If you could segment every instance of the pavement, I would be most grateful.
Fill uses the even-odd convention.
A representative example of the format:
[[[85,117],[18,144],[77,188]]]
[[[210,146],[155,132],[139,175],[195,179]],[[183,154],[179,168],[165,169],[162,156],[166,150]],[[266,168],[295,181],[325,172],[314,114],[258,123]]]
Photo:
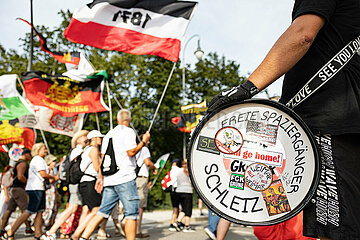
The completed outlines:
[[[171,240],[205,240],[209,239],[203,230],[207,223],[207,217],[208,213],[206,209],[203,209],[203,215],[200,215],[200,211],[198,209],[194,209],[190,225],[196,230],[193,232],[172,232],[168,230],[170,224],[171,210],[159,210],[147,212],[144,212],[143,219],[142,228],[142,232],[150,234],[150,237],[146,239]],[[232,240],[230,239],[249,240],[255,240],[257,239],[253,233],[253,227],[247,227],[235,224],[231,224],[230,229],[225,239]],[[107,225],[106,231],[113,236],[107,239],[125,239],[125,237],[114,234],[115,228],[113,222],[110,220]],[[33,236],[24,236],[25,228],[23,224],[19,229],[15,235],[15,239],[28,240],[33,239]],[[19,215],[17,212],[10,220],[12,223]],[[96,233],[92,235],[92,239],[96,240]],[[119,218],[120,220],[122,216],[120,214]]]

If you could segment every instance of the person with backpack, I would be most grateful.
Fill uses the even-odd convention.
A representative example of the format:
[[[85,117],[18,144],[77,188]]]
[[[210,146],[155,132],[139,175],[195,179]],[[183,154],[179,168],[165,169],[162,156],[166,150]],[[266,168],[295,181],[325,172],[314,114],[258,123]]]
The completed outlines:
[[[43,234],[42,237],[43,240],[49,240],[47,239],[56,240],[56,232],[58,229],[73,213],[77,212],[78,208],[82,205],[82,200],[78,188],[78,184],[69,184],[69,194],[70,194],[68,202],[69,204],[67,208],[63,211],[50,229],[50,230]],[[72,161],[83,152],[83,149],[86,145],[88,130],[81,130],[74,135],[71,141],[71,145],[72,149],[70,155],[70,162]],[[69,234],[76,229],[77,225],[73,227],[73,221],[72,224],[66,229],[70,229]],[[66,179],[70,178],[66,175]],[[81,221],[82,219],[78,220]]]
[[[11,174],[7,179],[4,175],[2,184],[8,189],[9,193],[8,207],[7,207],[6,211],[2,217],[0,225],[0,235],[2,236],[6,231],[4,230],[12,213],[13,213],[18,206],[22,213],[24,213],[28,205],[28,201],[26,193],[25,188],[27,182],[29,162],[31,161],[31,153],[29,149],[24,149],[22,153],[21,160],[17,161],[14,167],[8,170],[6,174]],[[26,227],[25,231],[25,235],[31,235],[34,233],[28,220],[26,220],[25,223]]]
[[[100,156],[99,149],[101,145],[104,135],[100,132],[96,130],[91,130],[87,136],[88,140],[86,142],[90,144],[86,146],[81,156],[80,169],[83,174],[80,180],[79,186],[79,190],[82,200],[82,220],[72,236],[72,239],[77,240],[80,236],[83,231],[90,220],[95,216],[99,209],[101,203],[102,195],[96,192],[95,187],[96,180],[98,176],[98,172],[100,167]]]
[[[35,233],[34,239],[40,239],[41,234],[42,218],[42,213],[45,209],[45,179],[49,179],[51,181],[57,181],[58,177],[48,174],[48,168],[44,158],[47,154],[47,149],[44,143],[38,143],[33,146],[31,153],[33,158],[30,163],[29,168],[28,180],[25,189],[27,194],[29,198],[29,201],[25,212],[20,215],[17,219],[12,225],[10,230],[3,234],[2,239],[13,239],[16,231],[20,226],[24,222],[33,214],[36,214],[34,221]]]
[[[137,219],[136,234],[136,238],[148,238],[150,234],[145,234],[141,232],[141,225],[143,213],[144,210],[147,206],[147,202],[149,189],[148,185],[149,181],[149,168],[152,169],[153,174],[155,175],[157,174],[157,170],[150,158],[151,157],[150,152],[148,148],[150,141],[148,140],[143,148],[138,152],[136,156],[137,162],[136,161],[137,167],[136,169],[137,173],[136,184],[140,199],[139,200],[139,218]],[[140,139],[141,139],[143,135],[140,135]]]
[[[124,204],[125,225],[125,232],[127,240],[134,240],[136,233],[136,220],[139,215],[139,197],[136,185],[136,172],[135,174],[136,163],[135,156],[150,138],[150,133],[146,131],[140,143],[136,145],[136,135],[133,129],[129,128],[131,120],[131,112],[122,108],[117,114],[118,126],[111,130],[105,135],[101,150],[102,157],[101,164],[101,170],[95,186],[98,193],[103,192],[101,205],[99,210],[89,223],[82,234],[81,239],[88,239],[95,229],[103,219],[109,217],[119,199]]]

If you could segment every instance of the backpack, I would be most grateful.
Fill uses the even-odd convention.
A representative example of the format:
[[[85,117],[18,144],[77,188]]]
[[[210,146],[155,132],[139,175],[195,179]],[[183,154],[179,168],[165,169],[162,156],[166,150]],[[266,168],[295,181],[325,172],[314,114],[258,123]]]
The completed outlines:
[[[11,167],[7,172],[2,175],[1,179],[2,185],[6,188],[8,188],[12,186],[14,181],[14,168],[16,167]]]
[[[119,168],[116,163],[115,155],[114,151],[112,138],[109,138],[109,142],[105,153],[104,158],[101,164],[100,168],[103,176],[107,176],[112,175],[119,171]]]
[[[144,160],[140,166],[139,166],[137,162],[138,162],[138,160],[141,155],[141,153],[140,155],[142,148],[138,154],[138,158],[137,156],[135,163],[136,161],[136,165],[135,172],[137,177],[138,175],[138,174],[141,168],[144,164]]]
[[[172,192],[176,189],[174,189],[172,184],[170,175],[170,171],[169,170],[161,182],[162,190],[163,188],[164,192]]]
[[[66,156],[65,156],[64,160],[60,163],[59,170],[59,178],[61,181],[62,182],[66,184],[66,185],[69,183],[66,183],[67,175],[67,171],[70,161],[70,157],[72,150],[72,148]]]
[[[70,184],[79,184],[81,179],[84,175],[93,177],[95,179],[97,178],[93,176],[85,173],[86,169],[85,169],[84,173],[81,169],[80,166],[82,158],[82,154],[80,154],[73,160],[69,163],[66,175],[66,181]]]

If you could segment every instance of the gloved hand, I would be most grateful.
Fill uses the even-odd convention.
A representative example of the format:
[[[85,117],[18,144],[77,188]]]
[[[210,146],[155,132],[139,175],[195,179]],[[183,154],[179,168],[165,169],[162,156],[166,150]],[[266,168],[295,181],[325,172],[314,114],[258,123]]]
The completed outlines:
[[[251,82],[249,80],[244,83],[245,84],[240,84],[239,86],[224,90],[217,95],[210,101],[207,112],[210,113],[221,107],[223,105],[232,102],[236,100],[244,100],[249,99],[253,96],[257,94],[259,91],[255,85]]]

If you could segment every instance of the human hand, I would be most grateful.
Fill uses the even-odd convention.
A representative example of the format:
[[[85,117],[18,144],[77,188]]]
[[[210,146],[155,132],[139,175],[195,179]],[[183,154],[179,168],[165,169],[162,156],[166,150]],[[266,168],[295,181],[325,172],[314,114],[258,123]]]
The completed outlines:
[[[249,99],[253,96],[257,94],[259,91],[255,85],[251,82],[249,80],[244,83],[245,84],[240,84],[239,86],[224,90],[218,94],[210,101],[207,112],[209,113],[213,112],[217,109],[224,105],[232,102],[238,100],[244,100]]]
[[[156,168],[154,169],[153,169],[152,173],[154,174],[152,175],[157,175],[158,171]]]
[[[142,140],[142,141],[146,143],[150,138],[150,134],[148,131],[143,135]]]
[[[147,186],[149,190],[152,188],[152,182],[148,182]]]
[[[97,193],[101,194],[101,193],[103,189],[103,180],[102,178],[98,178],[95,184],[95,189],[97,192]]]

